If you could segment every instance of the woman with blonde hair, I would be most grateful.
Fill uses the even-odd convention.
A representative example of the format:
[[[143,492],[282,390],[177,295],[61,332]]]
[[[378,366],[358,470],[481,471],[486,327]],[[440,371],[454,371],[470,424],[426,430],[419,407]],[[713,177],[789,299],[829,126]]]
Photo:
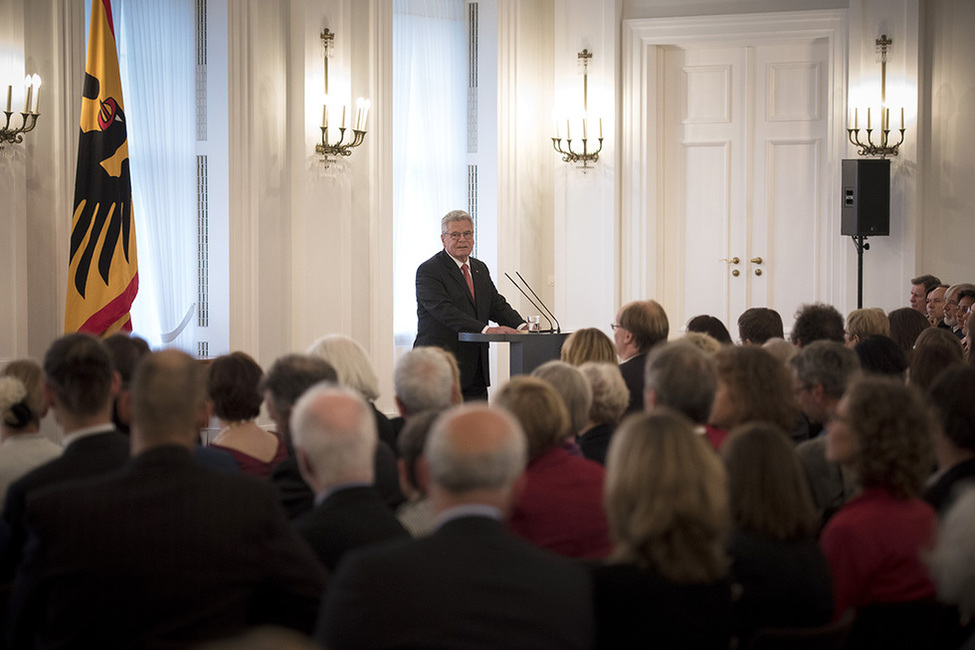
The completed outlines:
[[[861,340],[872,335],[890,336],[890,321],[885,312],[879,308],[860,308],[852,311],[848,314],[844,333],[846,346],[852,348]]]
[[[4,497],[10,484],[31,470],[61,455],[62,448],[42,435],[40,431],[40,421],[46,413],[47,405],[43,391],[43,372],[39,365],[28,359],[10,361],[0,374],[0,473],[0,502]]]
[[[733,522],[733,530],[728,548],[732,557],[732,575],[741,592],[735,603],[735,627],[740,646],[761,627],[811,627],[827,624],[832,616],[832,585],[829,567],[816,539],[819,521],[805,471],[785,431],[773,424],[755,422],[733,429],[720,451],[728,473],[730,506]]]
[[[563,343],[560,355],[561,360],[576,366],[588,361],[618,363],[616,349],[612,340],[603,332],[596,328],[583,328],[570,334]]]
[[[550,384],[536,377],[516,376],[503,386],[496,396],[496,404],[510,411],[521,426],[528,441],[529,462],[523,476],[523,485],[513,504],[509,519],[509,527],[513,532],[538,546],[569,557],[584,558],[603,558],[610,552],[609,536],[602,501],[602,495],[605,473],[602,466],[581,456],[571,454],[563,443],[570,430],[570,418],[563,400]]]
[[[614,546],[610,562],[593,570],[597,648],[729,648],[732,623],[731,585],[725,548],[730,525],[725,470],[709,444],[694,432],[693,424],[684,415],[660,406],[654,412],[632,416],[622,423],[609,448],[604,502]]]

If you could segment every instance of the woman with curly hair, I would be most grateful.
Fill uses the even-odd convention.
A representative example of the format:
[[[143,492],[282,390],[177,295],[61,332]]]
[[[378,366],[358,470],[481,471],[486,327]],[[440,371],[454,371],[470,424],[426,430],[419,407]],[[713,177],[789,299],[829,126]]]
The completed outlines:
[[[834,582],[834,615],[840,616],[850,607],[858,612],[851,636],[852,648],[871,639],[870,647],[924,647],[932,623],[935,589],[923,559],[934,546],[938,520],[933,508],[918,497],[933,464],[931,418],[917,390],[893,378],[867,377],[850,386],[827,425],[826,460],[850,467],[857,476],[862,490],[827,523],[820,542],[831,568]],[[879,639],[888,639],[895,645],[873,645]]]
[[[595,568],[593,574],[597,648],[665,648],[728,649],[732,623],[731,584],[725,546],[730,526],[726,473],[718,456],[685,416],[665,407],[656,407],[653,412],[632,416],[623,422],[610,445],[604,501],[614,547],[609,563]]]
[[[799,409],[793,386],[793,380],[784,364],[763,348],[752,346],[722,348],[714,357],[717,363],[718,381],[714,402],[708,424],[720,429],[729,430],[746,422],[761,421],[775,424],[787,431],[794,431],[799,421]]]

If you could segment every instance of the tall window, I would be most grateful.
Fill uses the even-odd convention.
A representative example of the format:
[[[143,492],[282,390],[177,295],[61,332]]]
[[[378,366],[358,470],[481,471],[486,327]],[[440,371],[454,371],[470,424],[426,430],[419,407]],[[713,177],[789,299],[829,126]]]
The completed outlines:
[[[469,77],[467,4],[462,0],[394,0],[393,40],[393,151],[394,259],[394,328],[396,349],[410,348],[416,333],[415,271],[419,264],[439,250],[440,218],[452,209],[469,209],[468,130],[468,99]]]

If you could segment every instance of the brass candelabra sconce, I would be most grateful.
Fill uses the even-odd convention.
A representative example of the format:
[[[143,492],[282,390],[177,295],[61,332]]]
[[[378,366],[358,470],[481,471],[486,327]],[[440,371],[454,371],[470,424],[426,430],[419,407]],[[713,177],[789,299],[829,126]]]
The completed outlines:
[[[12,108],[12,101],[13,85],[8,85],[5,113],[5,124],[0,130],[0,151],[7,144],[20,144],[23,140],[23,135],[33,130],[40,115],[39,110],[39,91],[41,84],[41,78],[35,74],[26,76],[24,81],[26,96],[24,109],[20,112],[22,120],[20,127],[11,127],[10,122],[14,112]]]
[[[581,124],[581,151],[574,150],[572,145],[571,128],[571,119],[565,119],[566,130],[564,148],[560,130],[560,119],[555,119],[555,135],[551,138],[554,150],[563,156],[562,161],[570,163],[580,163],[579,167],[585,172],[591,167],[591,163],[598,162],[598,155],[603,145],[602,119],[598,118],[598,144],[593,151],[589,151],[588,124],[588,66],[593,54],[587,49],[585,49],[576,56],[583,69],[583,114]]]
[[[320,155],[321,161],[326,167],[340,156],[345,157],[350,156],[354,148],[362,144],[366,134],[366,126],[370,104],[369,100],[360,97],[356,103],[356,110],[350,126],[347,121],[348,106],[331,101],[329,96],[328,79],[328,63],[333,51],[335,34],[326,28],[321,34],[324,68],[324,86],[325,100],[323,104],[321,131],[321,142],[315,146],[316,153]],[[338,138],[333,140],[329,136],[330,120],[333,125],[332,132],[338,131]],[[346,134],[351,125],[351,138],[346,139]],[[341,118],[337,119],[338,107],[341,107]]]
[[[848,125],[848,136],[851,143],[858,148],[858,155],[865,156],[879,156],[883,158],[898,155],[899,146],[904,142],[905,129],[904,120],[904,108],[900,107],[900,129],[891,129],[890,122],[890,111],[886,103],[886,70],[888,51],[893,41],[883,34],[880,39],[875,40],[881,63],[881,101],[879,142],[875,144],[873,140],[873,132],[871,114],[871,109],[867,107],[866,138],[861,140],[858,116],[858,108],[854,108],[852,126]],[[892,130],[898,130],[900,135],[899,140],[895,143],[891,143],[890,134]]]

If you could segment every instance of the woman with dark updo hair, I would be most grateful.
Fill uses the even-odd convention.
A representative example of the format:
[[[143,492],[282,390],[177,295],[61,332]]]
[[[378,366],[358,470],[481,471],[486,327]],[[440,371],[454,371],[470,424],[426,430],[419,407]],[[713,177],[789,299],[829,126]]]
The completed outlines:
[[[40,421],[47,411],[47,406],[43,391],[43,370],[33,361],[25,359],[10,362],[0,373],[0,468],[0,502],[4,497],[10,484],[31,470],[61,455],[62,448],[42,435],[40,431]]]

